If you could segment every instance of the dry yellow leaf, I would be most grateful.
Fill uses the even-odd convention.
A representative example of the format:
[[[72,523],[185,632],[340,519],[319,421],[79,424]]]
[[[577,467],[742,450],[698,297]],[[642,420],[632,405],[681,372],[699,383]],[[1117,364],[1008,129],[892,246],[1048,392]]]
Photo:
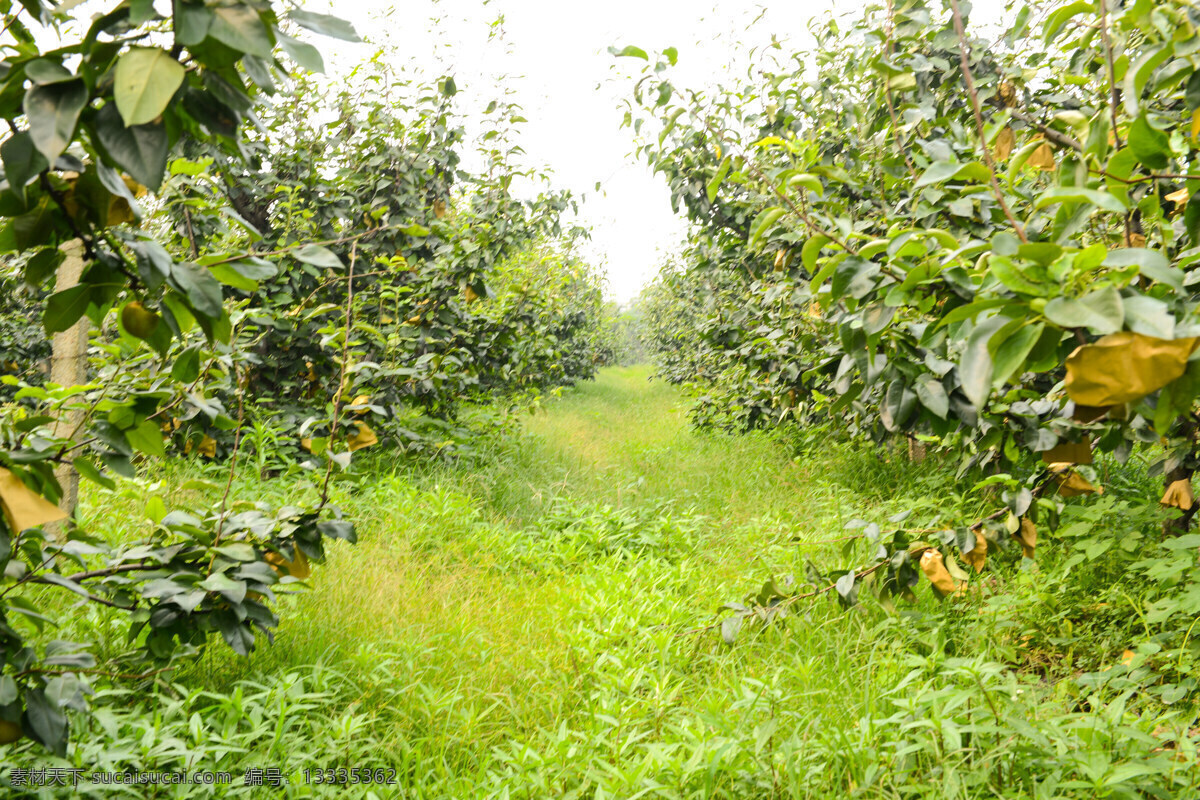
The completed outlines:
[[[1182,188],[1177,191],[1164,196],[1165,200],[1175,203],[1175,207],[1172,214],[1177,213],[1187,204],[1190,198],[1190,194],[1186,188]]]
[[[1121,664],[1128,666],[1133,660],[1135,656],[1134,652],[1130,650],[1126,649],[1123,652],[1120,660]]]
[[[350,404],[352,406],[363,406],[353,412],[357,415],[363,415],[369,412],[369,409],[365,407],[369,404],[371,399],[369,395],[357,395]]]
[[[1011,127],[1005,127],[1000,133],[997,138],[994,145],[994,157],[996,160],[1003,161],[1008,159],[1014,147],[1015,141],[1015,135]]]
[[[1031,166],[1043,171],[1051,171],[1055,169],[1057,165],[1054,156],[1054,152],[1051,146],[1047,143],[1043,143],[1033,151],[1027,162]]]
[[[975,546],[969,553],[962,553],[963,558],[977,573],[982,571],[986,561],[988,545],[986,538],[980,533],[975,533]]]
[[[1169,507],[1174,507],[1186,511],[1191,509],[1195,503],[1195,498],[1190,479],[1181,479],[1173,482],[1168,486],[1163,496],[1160,500],[1160,504]]]
[[[359,422],[357,433],[346,441],[351,452],[379,443],[374,432],[369,428],[365,422]]]
[[[0,468],[0,504],[6,522],[13,533],[19,533],[24,530],[64,519],[68,516],[67,513],[27,487],[19,477],[7,469]]]
[[[1017,106],[1017,93],[1014,84],[1010,81],[1006,79],[1001,81],[999,88],[999,94],[1005,106],[1011,108]]]
[[[1021,519],[1020,526],[1018,530],[1012,534],[1013,538],[1021,545],[1024,557],[1033,559],[1037,542],[1037,531],[1035,525],[1026,517]]]
[[[776,251],[776,255],[774,261],[774,269],[778,270],[782,269],[784,265],[785,253],[786,252],[782,249]]]
[[[818,319],[822,319],[822,311],[820,305],[814,302],[809,304],[808,311],[809,316]]]
[[[464,298],[468,303],[473,302],[479,298],[479,296],[472,287],[468,286],[464,289],[463,294]]]
[[[440,219],[444,217],[446,213],[446,206],[445,202],[441,200],[434,201],[433,207],[434,213],[436,218]]]
[[[1094,486],[1085,478],[1074,470],[1074,465],[1069,463],[1051,463],[1049,468],[1059,485],[1058,493],[1062,496],[1067,497],[1093,493],[1102,494],[1104,488]]]
[[[307,437],[300,440],[300,446],[306,451],[312,453],[312,439]]]
[[[1200,108],[1196,108],[1193,112],[1191,127],[1191,135],[1193,139],[1200,140]]]
[[[307,579],[311,574],[310,565],[303,551],[295,546],[295,561],[290,561],[280,554],[272,552],[266,553],[264,560],[269,564],[280,574],[287,573],[299,579]]]
[[[1065,386],[1068,395],[1075,403],[1087,406],[1111,406],[1135,401],[1161,388],[1182,376],[1186,369],[1188,359],[1198,343],[1196,338],[1166,340],[1127,331],[1106,335],[1094,343],[1077,347],[1067,359]]]
[[[938,550],[931,548],[923,553],[920,559],[920,567],[933,586],[943,595],[951,594],[960,588],[945,567],[942,555]]]
[[[200,455],[209,458],[214,458],[216,454],[216,442],[212,437],[205,435],[201,440],[197,449]]]
[[[140,198],[146,195],[148,191],[147,187],[141,184],[132,178],[123,174],[122,179],[126,186],[136,198]]]
[[[125,198],[117,196],[111,197],[107,214],[106,225],[111,227],[125,223],[133,223],[137,221],[131,207]]]
[[[1085,435],[1079,443],[1063,442],[1042,453],[1042,460],[1047,463],[1059,463],[1090,464],[1093,460],[1090,438]]]

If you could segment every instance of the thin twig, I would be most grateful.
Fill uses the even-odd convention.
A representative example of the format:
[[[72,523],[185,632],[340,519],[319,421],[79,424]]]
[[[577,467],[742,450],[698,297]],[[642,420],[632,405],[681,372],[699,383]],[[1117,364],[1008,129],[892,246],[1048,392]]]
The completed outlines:
[[[168,666],[142,673],[135,674],[129,673],[113,673],[99,668],[53,669],[32,668],[17,673],[12,677],[17,678],[35,674],[61,675],[66,674],[91,674],[126,680],[142,680],[175,668]]]
[[[231,455],[229,471],[218,514],[216,531],[213,544],[213,549],[220,543],[228,500],[236,473],[242,431],[244,420],[244,405],[245,387],[242,380],[242,374],[235,363],[233,369],[234,380],[238,390],[238,417],[234,443]],[[215,552],[209,564],[210,573],[215,557]]]
[[[192,224],[190,213],[185,201],[183,205],[183,211],[192,258],[195,260],[199,258],[199,254],[196,240]]]
[[[155,565],[149,564],[144,563],[120,565],[113,567],[77,573],[65,577],[69,580],[77,583],[84,580],[100,577],[107,577],[125,572],[140,571],[151,571],[162,569],[162,565]]]
[[[136,604],[131,606],[122,605],[110,600],[85,592],[83,595],[86,599],[106,606],[127,611],[132,611],[136,609]],[[30,583],[35,583],[54,586],[61,586],[61,584],[48,580],[42,577],[38,577],[31,580]]]
[[[206,266],[214,266],[233,262],[253,257],[277,256],[288,254],[297,249],[311,244],[321,246],[349,243],[356,243],[361,240],[384,232],[400,230],[409,227],[409,225],[396,224],[372,229],[355,234],[337,238],[312,242],[298,242],[289,246],[269,251],[252,251],[226,257],[215,261],[207,262]]]
[[[342,397],[345,385],[349,343],[351,331],[353,308],[353,287],[354,271],[357,255],[357,240],[351,246],[347,283],[347,294],[344,319],[343,346],[339,374],[339,384],[333,398],[334,406],[329,439],[331,448],[338,428]],[[331,454],[327,452],[328,461],[321,494],[321,499],[318,510],[324,508],[328,501],[328,491],[334,463]]]
[[[959,42],[960,57],[964,80],[968,91],[984,160],[989,171],[991,188],[1005,216],[1023,243],[1029,243],[1023,226],[1019,223],[1005,199],[996,175],[996,166],[987,139],[978,95],[970,68],[967,40],[959,7],[957,0],[950,0],[954,23]]]
[[[901,140],[900,136],[898,119],[896,114],[891,87],[891,80],[890,76],[886,79],[885,96],[892,127],[893,138],[897,147],[901,151],[906,165],[912,177],[916,178],[916,170],[907,149]],[[885,27],[885,50],[890,66],[890,62],[893,55],[894,5],[892,0],[888,0],[887,9],[887,23]]]
[[[1011,116],[1035,128],[1043,134],[1044,138],[1061,146],[1069,148],[1082,153],[1085,147],[1075,138],[1058,131],[1017,109],[1009,109]]]
[[[1105,59],[1109,82],[1109,104],[1113,136],[1117,149],[1121,148],[1122,144],[1118,128],[1118,109],[1119,99],[1117,83],[1115,73],[1115,63],[1111,39],[1109,34],[1107,8],[1108,0],[1100,0],[1100,32],[1105,51]]]

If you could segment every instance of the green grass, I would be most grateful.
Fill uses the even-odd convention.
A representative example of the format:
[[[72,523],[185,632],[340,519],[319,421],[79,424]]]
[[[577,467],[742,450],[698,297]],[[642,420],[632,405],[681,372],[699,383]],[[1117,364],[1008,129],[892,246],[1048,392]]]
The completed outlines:
[[[937,517],[953,484],[944,471],[810,434],[787,448],[775,436],[702,434],[687,427],[684,397],[640,368],[609,369],[527,420],[520,436],[479,442],[479,459],[460,465],[398,464],[378,454],[362,484],[339,484],[337,501],[359,525],[359,544],[333,547],[326,565],[315,568],[310,591],[283,599],[276,642],[242,660],[217,643],[171,679],[176,688],[153,700],[112,696],[96,701],[102,711],[70,758],[77,765],[117,764],[145,769],[225,769],[235,773],[236,795],[279,797],[278,792],[240,787],[247,766],[279,766],[294,780],[283,796],[657,798],[1103,796],[1114,768],[1146,765],[1151,750],[1136,738],[1164,725],[1182,728],[1177,747],[1186,747],[1188,718],[1133,719],[1116,693],[1092,696],[1090,708],[1123,707],[1108,720],[1049,682],[1022,676],[1000,662],[1035,621],[1002,619],[985,639],[963,648],[963,636],[978,636],[978,607],[950,616],[922,588],[919,602],[893,617],[872,604],[844,612],[826,596],[799,606],[784,625],[749,626],[731,647],[710,626],[723,603],[740,600],[772,576],[804,580],[806,559],[832,571],[868,560],[865,553],[814,542],[843,536],[851,518],[879,521],[909,507]],[[402,789],[307,786],[302,770],[337,766],[393,767]],[[148,490],[171,500],[177,475],[159,486],[91,500],[90,520],[117,531],[116,519],[138,518]],[[311,484],[246,478],[235,481],[235,497],[282,501],[313,496]],[[1076,763],[1083,721],[1108,765]],[[104,635],[107,617],[90,610],[74,623]],[[1090,769],[1101,775],[1091,788],[1059,787]],[[1161,752],[1153,769],[1183,769]],[[160,796],[185,796],[178,786]]]

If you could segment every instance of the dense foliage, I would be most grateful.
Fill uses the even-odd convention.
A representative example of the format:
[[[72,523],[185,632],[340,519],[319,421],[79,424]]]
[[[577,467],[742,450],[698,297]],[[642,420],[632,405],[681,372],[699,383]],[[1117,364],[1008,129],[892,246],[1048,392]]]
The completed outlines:
[[[980,520],[933,518],[910,530],[880,521],[865,533],[881,560],[841,576],[833,590],[847,604],[878,570],[880,596],[909,595],[923,571],[942,594],[961,590],[969,575],[958,559],[981,570],[988,553],[1007,550],[1033,558],[1039,523],[1056,527],[1065,496],[1098,491],[1092,450],[1126,460],[1134,448],[1150,448],[1168,481],[1164,503],[1194,513],[1190,479],[1196,463],[1197,327],[1194,265],[1200,260],[1200,178],[1195,167],[1200,141],[1200,9],[1186,0],[1113,4],[1106,0],[1018,5],[992,42],[972,33],[970,4],[949,0],[871,7],[860,19],[814,23],[815,50],[805,53],[763,51],[741,84],[708,93],[681,91],[670,83],[673,49],[645,71],[626,119],[642,135],[641,154],[669,182],[675,204],[696,224],[682,264],[667,268],[648,296],[664,377],[697,387],[699,420],[744,429],[793,421],[830,424],[879,443],[905,435],[937,446],[964,476],[986,467],[1006,509]],[[617,55],[648,57],[635,47]]]
[[[376,59],[334,90],[302,72],[324,68],[319,53],[299,32],[356,42],[354,29],[340,19],[294,9],[280,15],[269,2],[176,2],[165,20],[147,2],[120,1],[72,39],[71,11],[33,0],[2,6],[9,36],[0,73],[0,112],[11,131],[2,143],[0,313],[6,405],[0,407],[0,567],[0,742],[28,736],[61,755],[68,744],[71,711],[86,712],[91,679],[118,676],[143,685],[218,634],[242,656],[279,623],[272,604],[324,558],[328,539],[355,541],[354,525],[329,503],[332,483],[351,474],[352,453],[373,444],[444,451],[461,403],[487,395],[532,391],[590,377],[602,359],[596,344],[602,313],[600,279],[571,252],[578,230],[563,231],[558,219],[572,204],[567,195],[549,190],[528,201],[514,197],[517,108],[493,103],[478,175],[462,169],[464,136],[452,113],[455,80],[401,80]],[[186,493],[147,506],[150,525],[112,540],[87,534],[69,514],[77,474],[108,489],[171,452],[228,460],[229,476],[217,503],[188,507]],[[129,645],[100,663],[87,642],[49,640],[42,629],[67,607],[47,586],[125,613]],[[261,473],[299,465],[315,499],[304,507],[240,501],[230,493],[241,447],[248,442]],[[88,363],[68,379],[53,380],[55,370],[91,335]],[[51,363],[49,336],[63,335]]]

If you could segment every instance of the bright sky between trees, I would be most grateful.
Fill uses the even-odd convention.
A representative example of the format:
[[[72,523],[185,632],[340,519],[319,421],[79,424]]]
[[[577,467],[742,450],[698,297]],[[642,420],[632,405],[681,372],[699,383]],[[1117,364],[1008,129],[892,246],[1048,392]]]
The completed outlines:
[[[791,3],[720,2],[715,9],[704,4],[648,0],[610,0],[598,3],[565,3],[542,0],[492,0],[488,2],[408,1],[393,9],[365,0],[340,0],[335,4],[305,3],[307,8],[336,14],[352,21],[369,43],[361,46],[326,40],[319,43],[333,78],[383,46],[408,55],[430,75],[454,74],[466,114],[477,114],[505,86],[529,119],[518,139],[531,164],[550,167],[555,186],[567,188],[581,198],[580,223],[592,229],[593,237],[585,252],[608,271],[612,298],[629,301],[653,278],[664,256],[682,239],[686,223],[672,212],[666,184],[633,157],[633,132],[620,127],[623,114],[620,105],[633,85],[626,77],[645,64],[637,59],[614,59],[607,47],[634,44],[650,52],[676,46],[680,61],[671,78],[682,86],[701,87],[716,83],[748,48],[769,44],[772,35],[800,45],[806,38],[807,21],[815,15],[862,6],[847,0]]]

